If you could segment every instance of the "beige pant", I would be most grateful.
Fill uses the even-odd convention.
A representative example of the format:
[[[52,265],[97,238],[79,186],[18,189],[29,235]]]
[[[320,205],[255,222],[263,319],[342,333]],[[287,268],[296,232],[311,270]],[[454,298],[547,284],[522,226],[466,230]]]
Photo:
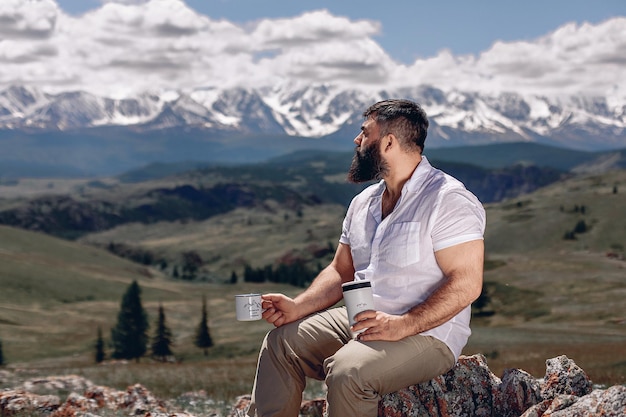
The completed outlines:
[[[363,342],[354,340],[350,332],[345,308],[341,307],[318,313],[296,322],[273,329],[265,338],[260,351],[249,416],[266,417],[298,417],[307,377],[325,381],[328,388],[327,399],[328,417],[376,417],[379,401],[382,395],[431,379],[448,371],[455,364],[454,356],[444,343],[432,337],[419,335],[406,338],[396,342]]]

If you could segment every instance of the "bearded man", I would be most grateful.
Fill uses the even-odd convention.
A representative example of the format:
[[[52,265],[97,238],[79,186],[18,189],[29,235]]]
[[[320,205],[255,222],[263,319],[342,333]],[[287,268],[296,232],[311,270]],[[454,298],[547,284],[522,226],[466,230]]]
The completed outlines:
[[[432,166],[422,154],[429,124],[426,114],[418,104],[408,100],[395,99],[378,102],[365,111],[361,131],[354,140],[357,149],[347,178],[353,182],[379,181],[365,189],[352,200],[344,220],[339,244],[332,262],[320,273],[306,290],[294,298],[279,294],[263,294],[263,318],[275,326],[265,337],[260,352],[249,415],[261,417],[298,417],[306,377],[324,380],[327,386],[327,412],[330,417],[376,417],[379,401],[383,395],[433,378],[446,372],[454,366],[470,335],[470,305],[481,293],[483,275],[485,212],[479,200],[459,181]],[[353,317],[356,323],[350,327],[345,307],[334,307],[342,298],[342,283],[369,279],[372,287],[375,309],[362,312]]]

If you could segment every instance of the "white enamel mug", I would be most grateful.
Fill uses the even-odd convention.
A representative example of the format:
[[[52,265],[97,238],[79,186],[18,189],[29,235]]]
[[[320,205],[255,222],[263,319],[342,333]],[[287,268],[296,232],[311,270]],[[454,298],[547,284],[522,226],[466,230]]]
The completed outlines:
[[[262,319],[262,305],[261,294],[251,293],[249,294],[241,294],[235,295],[236,309],[236,317],[238,321],[252,321]]]

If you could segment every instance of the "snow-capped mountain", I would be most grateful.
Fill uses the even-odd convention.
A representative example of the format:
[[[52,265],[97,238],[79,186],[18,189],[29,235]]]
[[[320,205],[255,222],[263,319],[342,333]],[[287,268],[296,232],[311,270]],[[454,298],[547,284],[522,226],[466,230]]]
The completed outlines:
[[[48,94],[31,87],[12,86],[0,92],[0,129],[54,130],[65,131],[106,126],[126,126],[138,131],[191,127],[217,133],[234,133],[242,135],[261,135],[274,134],[307,137],[318,137],[356,134],[363,109],[376,100],[391,97],[407,97],[422,103],[431,121],[428,144],[437,146],[522,141],[533,141],[556,144],[566,147],[590,150],[626,148],[626,103],[611,102],[608,98],[579,96],[556,98],[505,93],[489,96],[472,92],[448,91],[426,86],[373,93],[327,85],[300,87],[286,85],[280,87],[256,89],[234,88],[230,89],[200,88],[188,92],[146,93],[131,98],[117,99],[101,97],[85,92],[66,92],[58,94]]]

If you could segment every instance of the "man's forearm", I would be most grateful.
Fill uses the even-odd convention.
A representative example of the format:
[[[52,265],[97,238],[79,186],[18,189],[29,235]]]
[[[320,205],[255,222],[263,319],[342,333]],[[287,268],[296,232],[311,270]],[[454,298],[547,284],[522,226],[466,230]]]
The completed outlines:
[[[406,324],[411,334],[416,334],[424,332],[443,324],[452,318],[473,301],[467,297],[467,293],[452,282],[448,281],[433,293],[427,300],[411,309],[402,316],[406,319]]]
[[[341,274],[331,265],[320,272],[320,273],[306,290],[295,298],[295,300],[299,313],[300,318],[304,317],[312,313],[323,310],[336,304],[343,297],[341,287],[342,281]]]

